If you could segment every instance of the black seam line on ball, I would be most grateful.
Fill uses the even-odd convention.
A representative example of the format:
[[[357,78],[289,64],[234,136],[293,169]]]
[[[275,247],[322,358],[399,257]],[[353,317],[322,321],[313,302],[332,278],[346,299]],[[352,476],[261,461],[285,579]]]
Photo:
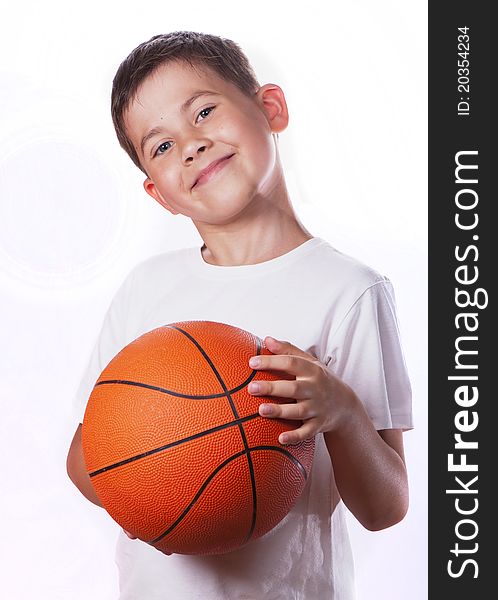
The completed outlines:
[[[223,379],[216,368],[214,364],[206,352],[194,337],[184,330],[174,325],[168,325],[167,327],[174,329],[186,336],[199,350],[213,371],[224,391],[236,420],[239,416],[232,398]],[[257,509],[257,502],[256,483],[255,479],[254,468],[249,450],[249,446],[243,426],[239,423],[239,431],[245,448],[247,452],[247,458],[251,481],[253,500],[253,512],[251,526],[246,541],[250,539],[253,533],[256,521]],[[257,355],[260,355],[262,344],[258,336],[253,336],[256,338],[257,350]]]
[[[171,396],[195,400],[202,400],[227,397],[225,392],[217,394],[205,395],[194,395],[184,394],[170,390],[161,387],[130,380],[104,380],[96,383],[94,387],[106,384],[116,384],[127,385],[146,388],[160,392]],[[233,394],[241,390],[252,381],[258,371],[254,370],[250,376],[240,385],[228,391],[229,394]]]
[[[284,448],[276,446],[271,446],[264,445],[260,446],[256,446],[249,451],[253,452],[256,450],[270,450],[278,452],[284,455],[293,462],[300,472],[302,476],[305,481],[307,480],[307,472],[303,464],[290,452]]]
[[[151,541],[146,543],[153,545],[158,543],[173,531],[187,515],[198,500],[206,488],[219,471],[220,471],[232,461],[246,454],[261,450],[268,450],[280,452],[292,461],[297,467],[304,479],[307,480],[307,474],[305,468],[300,461],[289,452],[283,448],[272,446],[259,446],[241,451],[231,456],[218,466],[206,479],[190,503],[169,528],[160,535]],[[250,541],[247,535],[242,545]]]
[[[193,435],[147,451],[131,457],[89,473],[89,477],[94,477],[108,471],[130,463],[166,450],[170,448],[220,431],[254,419],[260,416],[256,413],[203,431]]]
[[[170,325],[165,326],[176,330],[186,336],[198,349],[208,363],[223,389],[225,392],[216,397],[221,397],[225,396],[228,400],[235,418],[239,418],[236,408],[231,397],[231,391],[227,387],[224,381],[209,356],[196,339],[186,331],[176,326]],[[257,340],[257,354],[260,355],[261,343],[258,337]],[[254,371],[251,377],[254,377],[256,371]],[[239,387],[235,389],[241,389],[241,385]]]

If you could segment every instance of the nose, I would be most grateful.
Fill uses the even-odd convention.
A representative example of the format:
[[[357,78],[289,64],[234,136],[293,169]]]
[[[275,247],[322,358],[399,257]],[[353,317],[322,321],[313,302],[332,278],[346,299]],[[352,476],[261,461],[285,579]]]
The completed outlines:
[[[192,162],[209,147],[209,141],[205,139],[191,139],[184,144],[182,155],[183,155],[183,162],[188,165]]]

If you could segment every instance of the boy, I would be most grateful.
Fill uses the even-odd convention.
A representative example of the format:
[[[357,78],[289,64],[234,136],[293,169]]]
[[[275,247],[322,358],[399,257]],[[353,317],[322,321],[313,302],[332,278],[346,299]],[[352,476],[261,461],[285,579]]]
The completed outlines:
[[[248,390],[263,397],[259,411],[263,417],[301,420],[303,425],[279,439],[285,445],[316,436],[316,451],[311,475],[302,495],[285,519],[265,536],[230,554],[215,556],[164,555],[152,547],[121,534],[117,550],[121,599],[286,600],[348,600],[353,598],[352,559],[345,525],[344,506],[369,530],[381,530],[402,520],[408,505],[407,475],[404,463],[402,431],[412,427],[410,386],[399,341],[392,288],[387,279],[307,232],[292,209],[278,152],[278,134],[287,127],[288,115],[284,94],[276,84],[259,85],[241,48],[229,40],[187,31],[157,36],[137,47],[120,66],[113,82],[112,107],[113,119],[119,142],[145,175],[145,191],[173,214],[183,214],[192,220],[204,242],[203,247],[170,252],[149,258],[132,270],[113,300],[79,392],[81,416],[94,383],[104,367],[121,348],[145,332],[171,322],[200,319],[226,322],[261,336],[275,356],[263,356],[253,368],[283,370],[295,377],[293,381],[264,382]],[[68,454],[68,474],[89,501],[100,504],[83,467],[80,423]],[[289,398],[288,405],[272,405],[271,395]]]

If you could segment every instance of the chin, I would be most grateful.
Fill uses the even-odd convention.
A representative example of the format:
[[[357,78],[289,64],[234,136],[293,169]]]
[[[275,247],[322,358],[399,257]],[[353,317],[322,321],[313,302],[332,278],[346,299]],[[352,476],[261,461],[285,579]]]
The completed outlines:
[[[207,199],[202,202],[208,210],[206,216],[206,222],[215,225],[224,225],[242,217],[252,208],[255,201],[255,194],[242,194],[238,192],[236,198],[233,193],[220,195],[215,198]]]

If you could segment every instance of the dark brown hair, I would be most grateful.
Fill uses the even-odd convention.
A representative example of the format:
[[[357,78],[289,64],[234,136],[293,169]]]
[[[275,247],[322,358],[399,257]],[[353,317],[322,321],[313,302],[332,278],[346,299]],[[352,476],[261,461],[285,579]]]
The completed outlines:
[[[232,83],[248,96],[254,95],[260,86],[249,61],[238,45],[231,40],[213,35],[188,31],[177,31],[169,33],[157,35],[136,47],[120,65],[113,80],[111,100],[111,112],[116,133],[120,144],[136,165],[145,173],[133,144],[127,135],[124,123],[124,114],[142,82],[160,66],[171,61],[183,61],[194,67],[207,67],[223,79]]]

